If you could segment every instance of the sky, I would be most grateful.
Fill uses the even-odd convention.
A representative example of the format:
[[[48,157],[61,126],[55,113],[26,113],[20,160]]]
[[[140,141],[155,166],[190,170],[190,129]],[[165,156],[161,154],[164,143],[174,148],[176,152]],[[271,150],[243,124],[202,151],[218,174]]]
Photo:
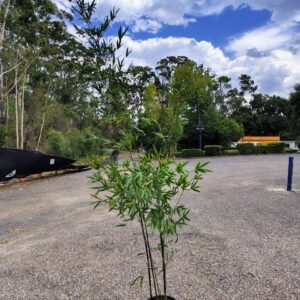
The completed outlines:
[[[296,83],[300,83],[300,0],[174,0],[97,0],[96,17],[101,20],[113,7],[119,8],[115,29],[120,25],[129,26],[129,31],[124,40],[124,47],[128,47],[132,52],[127,60],[137,65],[147,65],[154,68],[159,60],[168,56],[184,55],[208,68],[218,76],[226,75],[232,78],[233,86],[238,87],[238,77],[245,73],[251,76],[259,88],[257,92],[287,97]],[[66,0],[53,0],[59,8],[69,9],[71,4]]]

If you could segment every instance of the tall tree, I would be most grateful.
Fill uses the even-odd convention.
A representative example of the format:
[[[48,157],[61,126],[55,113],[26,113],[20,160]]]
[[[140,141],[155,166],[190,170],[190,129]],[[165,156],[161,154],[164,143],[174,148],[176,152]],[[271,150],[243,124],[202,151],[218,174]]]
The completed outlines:
[[[294,139],[300,140],[300,84],[296,84],[292,92],[290,93],[289,100],[291,108],[291,113],[290,117],[291,123],[291,134]]]

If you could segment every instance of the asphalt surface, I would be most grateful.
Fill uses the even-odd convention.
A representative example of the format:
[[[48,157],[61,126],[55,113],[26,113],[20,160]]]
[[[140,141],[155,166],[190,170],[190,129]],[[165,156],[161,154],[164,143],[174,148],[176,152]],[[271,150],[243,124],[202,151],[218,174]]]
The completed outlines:
[[[207,174],[201,183],[201,193],[186,193],[182,200],[191,210],[191,223],[183,230],[175,247],[178,251],[169,266],[168,276],[169,282],[168,292],[178,300],[223,299],[300,299],[300,155],[295,155],[294,178],[293,192],[285,192],[288,155],[268,155],[207,158],[200,161],[209,160],[212,173]],[[144,249],[139,241],[140,231],[137,222],[124,227],[116,227],[119,221],[117,217],[101,206],[94,211],[91,205],[91,189],[87,177],[92,172],[86,172],[49,178],[0,188],[0,299],[44,299],[73,299],[130,300],[147,299],[146,284],[142,291],[137,287],[129,287],[130,281],[145,271],[144,257],[136,255]],[[200,160],[192,158],[188,166],[190,170]]]

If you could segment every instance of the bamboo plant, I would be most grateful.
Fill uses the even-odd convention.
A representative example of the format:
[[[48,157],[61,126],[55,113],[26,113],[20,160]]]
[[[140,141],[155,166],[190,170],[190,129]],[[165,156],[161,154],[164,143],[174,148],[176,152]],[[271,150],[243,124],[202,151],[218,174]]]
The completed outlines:
[[[184,192],[190,190],[195,192],[199,192],[199,182],[202,178],[202,174],[208,172],[206,168],[207,163],[198,163],[191,174],[186,168],[187,162],[177,162],[168,157],[155,153],[157,154],[143,155],[137,160],[127,160],[120,164],[113,162],[102,167],[92,175],[91,181],[95,183],[96,192],[94,196],[97,200],[94,202],[95,208],[101,204],[107,205],[110,211],[116,211],[119,217],[126,222],[131,221],[138,221],[140,225],[142,237],[145,249],[145,256],[147,264],[147,269],[149,292],[150,299],[167,299],[167,267],[170,257],[169,241],[178,239],[178,232],[181,227],[188,224],[190,211],[182,202],[182,197]],[[159,251],[161,259],[159,265],[155,259],[154,251]],[[159,241],[156,247],[152,246],[154,236],[158,236],[154,239]],[[162,273],[162,288],[161,290],[159,277]],[[143,281],[143,276],[139,276],[135,281],[139,279]],[[101,194],[105,191],[109,192]]]

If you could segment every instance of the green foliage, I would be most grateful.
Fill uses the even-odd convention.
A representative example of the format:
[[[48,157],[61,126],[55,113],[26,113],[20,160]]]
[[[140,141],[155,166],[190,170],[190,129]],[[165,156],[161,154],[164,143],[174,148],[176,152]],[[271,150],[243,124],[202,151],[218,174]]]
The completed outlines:
[[[284,149],[284,153],[298,153],[298,150],[297,149],[285,148]]]
[[[200,157],[205,156],[205,152],[203,150],[199,149],[183,149],[181,153],[181,157]]]
[[[63,133],[54,129],[50,129],[48,132],[48,151],[51,155],[52,154],[60,156],[63,156],[68,154],[68,147]]]
[[[268,143],[270,144],[262,145],[256,145],[255,148],[255,153],[258,154],[269,154],[284,153],[286,148],[287,149],[289,149],[285,147],[285,143]]]
[[[4,146],[6,143],[6,138],[7,134],[6,133],[6,127],[7,126],[0,124],[0,147]]]
[[[237,123],[234,119],[230,118],[225,118],[221,120],[219,129],[220,133],[220,140],[222,144],[223,145],[227,145],[238,140],[244,135],[244,131],[242,126]]]
[[[237,149],[239,150],[240,154],[244,155],[253,154],[255,153],[255,147],[253,143],[242,143],[237,145]]]
[[[286,143],[282,143],[278,142],[276,143],[272,143],[268,144],[268,146],[270,149],[270,153],[282,153],[284,152],[285,144]]]
[[[222,149],[223,147],[219,145],[207,145],[204,147],[205,155],[208,156],[220,156],[222,152]]]
[[[267,154],[272,153],[271,150],[271,148],[267,145],[256,145],[255,148],[255,150],[254,150],[256,154]]]
[[[199,182],[202,178],[202,174],[209,172],[206,168],[207,163],[198,163],[191,176],[186,168],[186,163],[176,162],[169,158],[158,154],[154,155],[143,155],[139,161],[127,160],[121,165],[113,162],[102,167],[91,177],[91,181],[96,184],[94,197],[98,200],[94,201],[95,207],[102,204],[106,205],[110,211],[116,211],[118,215],[125,223],[120,224],[123,226],[129,221],[137,220],[140,224],[145,247],[148,270],[150,296],[152,296],[152,281],[156,292],[158,289],[157,268],[153,268],[154,264],[152,252],[155,251],[151,243],[149,231],[157,233],[160,241],[157,248],[161,252],[164,289],[164,293],[166,296],[166,274],[168,251],[170,250],[166,238],[173,236],[178,237],[179,229],[188,224],[189,220],[189,209],[181,202],[183,192],[188,190],[199,192]],[[106,191],[110,192],[101,194]]]
[[[72,15],[61,10],[50,0],[38,1],[24,0],[10,2],[10,7],[5,28],[1,59],[4,73],[2,91],[5,96],[0,107],[1,124],[8,124],[6,130],[0,128],[0,145],[16,146],[16,132],[23,132],[23,147],[47,151],[47,133],[51,128],[63,133],[66,146],[54,151],[63,152],[76,158],[101,154],[103,138],[107,139],[118,144],[121,149],[126,149],[126,142],[120,133],[120,129],[135,135],[133,124],[140,128],[139,139],[133,146],[137,149],[141,147],[150,152],[155,147],[167,153],[175,153],[179,144],[180,149],[192,149],[197,147],[199,136],[195,129],[200,120],[204,125],[205,129],[202,135],[204,144],[215,144],[225,146],[237,141],[243,134],[260,135],[279,135],[286,140],[300,139],[300,84],[296,85],[287,99],[276,96],[270,96],[256,93],[257,87],[249,75],[243,73],[239,78],[239,88],[232,88],[230,77],[224,76],[216,77],[207,67],[198,64],[185,56],[169,56],[159,61],[155,69],[145,66],[131,66],[126,69],[124,63],[129,54],[128,49],[123,49],[122,43],[128,28],[119,27],[114,24],[118,15],[118,9],[112,9],[102,21],[94,16],[96,9],[96,1],[80,0],[71,0],[73,6]],[[22,123],[20,109],[18,121],[15,112],[14,89],[9,91],[13,86],[17,75],[19,95],[22,91],[24,82],[24,118]],[[67,30],[68,21],[73,20],[81,39],[76,39]],[[257,151],[281,153],[283,150],[276,147],[272,149],[263,147]],[[107,33],[116,30],[116,39],[107,39]],[[3,19],[5,4],[9,2],[4,0],[1,15]]]
[[[99,155],[103,153],[103,142],[100,135],[99,130],[98,133],[95,129],[89,127],[85,128],[80,132],[79,130],[74,129],[70,135],[70,156],[76,159],[83,157],[88,157],[92,155]]]
[[[233,147],[224,147],[223,151],[228,150],[237,150],[237,148],[232,146]]]
[[[182,157],[182,152],[180,151],[178,151],[174,153],[174,156],[178,158]]]
[[[240,154],[239,150],[235,149],[231,149],[227,150],[224,150],[223,153],[225,155],[239,155]]]
[[[159,122],[154,119],[141,117],[139,121],[138,127],[140,130],[138,133],[138,142],[137,140],[138,145],[147,151],[154,149],[152,148],[161,149],[164,147],[164,137],[158,133],[162,131],[161,130]]]

